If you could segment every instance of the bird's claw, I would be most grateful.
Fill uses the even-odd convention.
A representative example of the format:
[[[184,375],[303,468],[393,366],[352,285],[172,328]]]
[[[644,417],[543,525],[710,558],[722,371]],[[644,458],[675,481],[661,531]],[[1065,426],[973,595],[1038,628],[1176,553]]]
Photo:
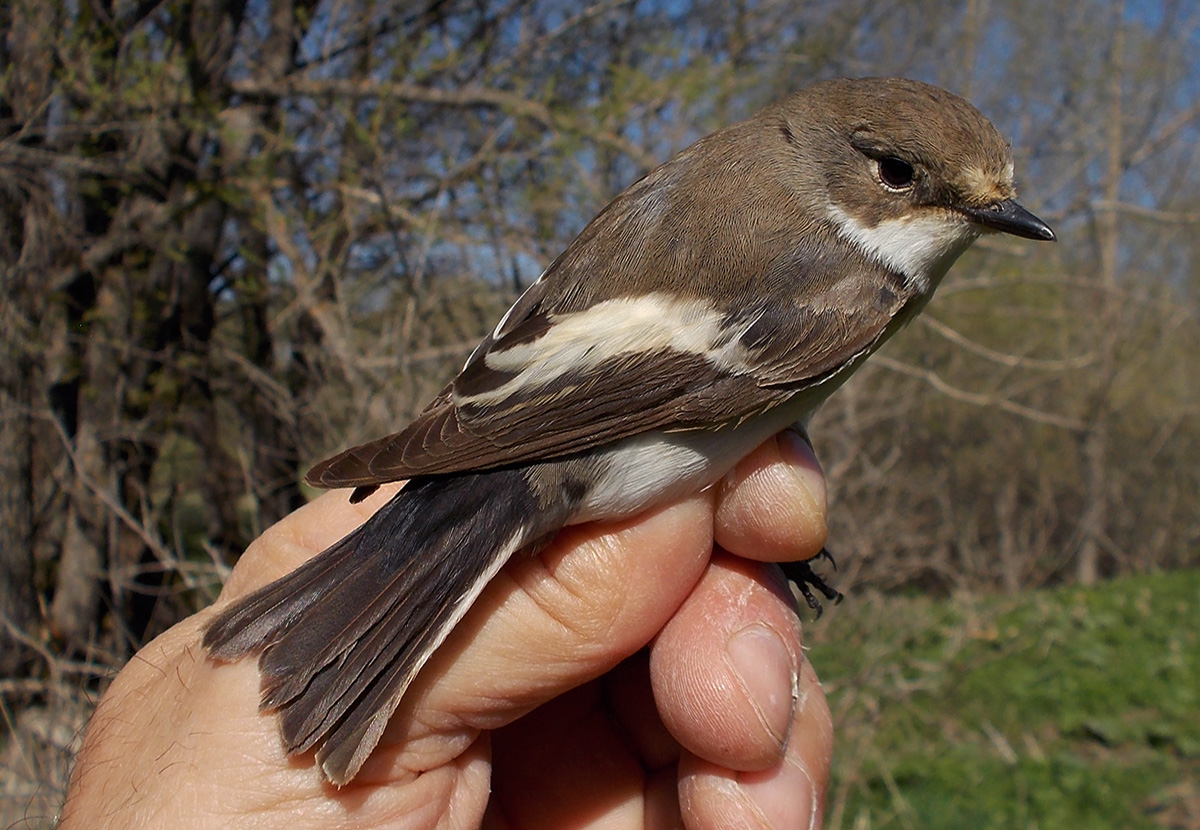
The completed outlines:
[[[836,572],[837,567],[834,558],[827,549],[823,548],[820,552],[810,560],[800,562],[782,563],[781,567],[789,580],[793,582],[809,608],[813,610],[819,619],[823,613],[823,606],[820,599],[814,593],[814,588],[835,605],[839,604],[844,598],[843,594],[830,586],[825,580],[812,569],[812,563],[818,559],[827,559]]]

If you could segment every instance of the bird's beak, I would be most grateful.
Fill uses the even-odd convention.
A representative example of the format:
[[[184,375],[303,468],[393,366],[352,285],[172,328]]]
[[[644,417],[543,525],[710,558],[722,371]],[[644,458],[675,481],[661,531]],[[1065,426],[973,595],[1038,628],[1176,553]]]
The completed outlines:
[[[1010,198],[982,208],[963,208],[962,212],[972,221],[989,229],[1031,239],[1043,241],[1055,241],[1056,237],[1054,232],[1047,224]]]

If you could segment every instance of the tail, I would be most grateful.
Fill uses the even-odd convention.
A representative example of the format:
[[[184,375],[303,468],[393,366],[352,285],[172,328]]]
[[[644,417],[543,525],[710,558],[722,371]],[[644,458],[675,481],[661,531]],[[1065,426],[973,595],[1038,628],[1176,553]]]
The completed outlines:
[[[228,661],[261,651],[262,709],[278,709],[283,744],[290,755],[317,747],[317,761],[327,779],[340,786],[353,778],[376,744],[411,681],[511,554],[548,536],[562,525],[566,512],[541,505],[521,468],[413,480],[362,526],[296,570],[227,608],[205,629],[204,644],[215,657]]]

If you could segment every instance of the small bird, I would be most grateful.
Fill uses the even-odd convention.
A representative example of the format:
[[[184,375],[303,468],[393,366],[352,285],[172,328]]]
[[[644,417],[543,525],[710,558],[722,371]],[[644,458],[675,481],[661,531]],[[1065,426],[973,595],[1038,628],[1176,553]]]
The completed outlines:
[[[314,748],[322,775],[337,786],[350,782],[368,757],[414,677],[510,556],[538,550],[567,524],[628,518],[656,504],[700,491],[718,480],[768,437],[796,423],[803,428],[814,411],[877,348],[922,309],[953,262],[981,233],[998,232],[1050,242],[1053,230],[1015,201],[1011,148],[988,119],[963,98],[921,82],[867,77],[820,82],[693,144],[619,194],[520,297],[468,358],[462,370],[407,428],[320,462],[306,476],[313,486],[355,488],[350,499],[359,501],[385,482],[409,482],[365,524],[304,565],[221,612],[205,629],[204,645],[222,661],[260,653],[261,709],[278,711],[283,743],[291,755]]]

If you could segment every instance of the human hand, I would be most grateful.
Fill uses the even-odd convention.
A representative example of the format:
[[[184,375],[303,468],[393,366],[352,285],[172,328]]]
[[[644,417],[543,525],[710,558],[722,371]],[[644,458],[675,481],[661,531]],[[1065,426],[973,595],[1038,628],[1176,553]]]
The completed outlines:
[[[745,459],[718,487],[622,523],[569,527],[539,555],[512,561],[490,585],[410,688],[378,747],[351,784],[339,789],[321,781],[310,756],[285,756],[273,713],[257,711],[259,674],[252,659],[224,665],[210,660],[198,643],[212,608],[185,620],[142,649],[114,680],[90,722],[60,826],[73,827],[392,827],[675,827],[702,828],[819,826],[832,751],[832,721],[818,681],[802,654],[794,604],[767,561],[808,558],[820,550],[825,538],[823,479],[806,443],[786,432]],[[220,606],[286,573],[360,524],[396,491],[386,488],[358,506],[349,504],[345,492],[326,495],[269,528],[242,556],[218,602]]]

